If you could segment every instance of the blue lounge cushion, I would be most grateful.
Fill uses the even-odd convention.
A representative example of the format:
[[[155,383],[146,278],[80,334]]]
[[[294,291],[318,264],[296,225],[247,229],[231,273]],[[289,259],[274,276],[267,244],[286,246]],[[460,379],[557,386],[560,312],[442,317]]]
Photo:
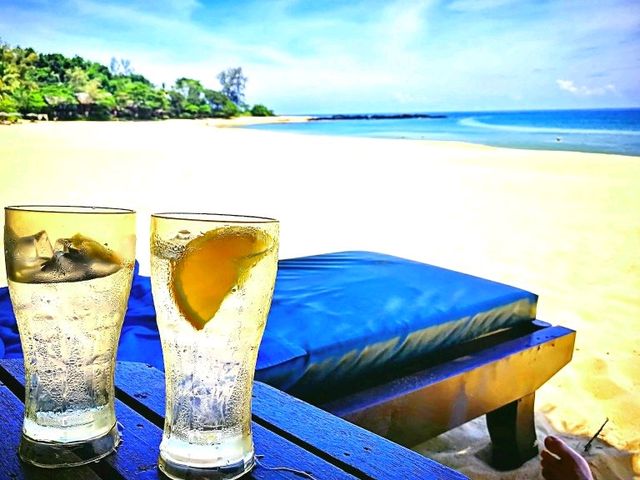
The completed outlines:
[[[387,255],[369,252],[340,252],[280,261],[273,301],[258,357],[256,378],[280,388],[302,395],[318,388],[330,388],[362,377],[401,367],[426,355],[494,331],[534,319],[537,296],[521,289],[438,267]],[[136,270],[118,352],[118,359],[147,362],[162,369],[162,357],[148,277],[140,276]],[[19,339],[6,288],[0,290],[0,354],[6,357],[21,356]]]
[[[0,288],[0,358],[14,358],[23,356],[17,327],[14,314],[11,306],[8,288]]]
[[[258,366],[257,378],[302,396],[318,388],[329,388],[404,366],[426,355],[494,331],[535,319],[537,296],[521,289],[461,273],[392,256],[369,252],[341,252],[281,261],[265,336],[287,342],[306,352],[304,362],[296,362],[296,369],[288,365],[286,375],[278,364],[272,367]]]

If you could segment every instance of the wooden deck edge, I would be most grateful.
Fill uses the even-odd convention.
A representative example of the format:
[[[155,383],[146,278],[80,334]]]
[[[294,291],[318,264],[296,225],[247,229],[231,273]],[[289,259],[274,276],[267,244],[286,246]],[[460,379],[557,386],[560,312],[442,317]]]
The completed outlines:
[[[571,360],[575,339],[575,331],[566,328],[550,326],[441,365],[434,366],[408,376],[355,394],[322,406],[325,410],[402,444],[411,446],[535,392],[543,384]]]

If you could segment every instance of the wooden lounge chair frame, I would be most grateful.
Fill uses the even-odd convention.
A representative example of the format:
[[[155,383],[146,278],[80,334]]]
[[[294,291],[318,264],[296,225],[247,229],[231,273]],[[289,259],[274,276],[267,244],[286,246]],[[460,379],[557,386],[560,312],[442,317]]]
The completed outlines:
[[[340,417],[405,446],[412,446],[484,414],[492,442],[492,465],[501,471],[517,468],[538,453],[534,421],[534,403],[536,390],[572,359],[576,331],[535,320],[530,323],[490,334],[429,357],[399,374],[395,371],[392,378],[366,379],[331,397],[327,396],[305,399]]]

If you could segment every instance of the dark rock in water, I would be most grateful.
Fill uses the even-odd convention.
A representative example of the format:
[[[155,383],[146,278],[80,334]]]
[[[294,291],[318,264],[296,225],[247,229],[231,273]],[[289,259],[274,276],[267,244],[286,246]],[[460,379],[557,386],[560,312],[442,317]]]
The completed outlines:
[[[378,120],[401,119],[418,119],[422,118],[433,119],[437,119],[446,118],[446,115],[438,114],[410,113],[405,113],[401,114],[341,114],[313,117],[308,120],[310,121],[333,120]]]

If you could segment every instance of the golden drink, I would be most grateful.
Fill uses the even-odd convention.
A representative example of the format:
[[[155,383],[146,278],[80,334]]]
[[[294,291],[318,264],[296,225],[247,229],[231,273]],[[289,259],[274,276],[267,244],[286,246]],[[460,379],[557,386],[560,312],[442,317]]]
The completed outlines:
[[[160,449],[159,467],[171,478],[198,478],[229,479],[239,477],[254,465],[254,451],[251,433],[251,390],[258,350],[270,305],[277,271],[278,222],[272,219],[202,214],[157,214],[152,217],[151,252],[151,271],[153,295],[162,344],[166,382],[166,410],[164,434]]]
[[[18,324],[25,362],[25,414],[22,439],[19,452],[23,460],[45,467],[63,467],[88,463],[104,456],[114,450],[119,440],[114,409],[114,377],[115,355],[131,283],[135,248],[135,213],[126,210],[79,207],[9,207],[5,209],[5,256],[10,296]]]

